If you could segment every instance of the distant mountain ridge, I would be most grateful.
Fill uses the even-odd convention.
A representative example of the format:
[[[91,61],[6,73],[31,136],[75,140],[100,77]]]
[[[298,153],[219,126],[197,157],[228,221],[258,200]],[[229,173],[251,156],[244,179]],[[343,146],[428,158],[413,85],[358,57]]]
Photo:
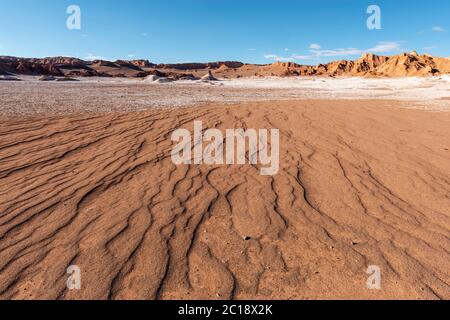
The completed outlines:
[[[357,76],[390,77],[427,76],[439,75],[450,73],[450,59],[444,58],[434,57],[428,54],[420,55],[415,52],[411,52],[393,56],[380,56],[372,54],[365,54],[360,58],[353,61],[345,60],[341,60],[315,66],[305,66],[292,63],[286,63],[278,62],[266,68],[265,72],[271,72],[276,76],[288,76],[292,75],[307,76],[321,75],[332,76]]]
[[[368,53],[355,60],[340,60],[314,66],[302,65],[291,62],[277,62],[266,65],[246,64],[235,61],[225,61],[202,63],[154,64],[147,60],[124,60],[108,61],[102,60],[86,61],[82,59],[67,57],[31,58],[22,58],[6,56],[0,56],[0,74],[7,75],[45,75],[71,77],[127,77],[142,78],[157,73],[163,76],[176,77],[198,76],[210,70],[218,77],[229,78],[278,76],[279,77],[302,76],[329,76],[333,77],[342,76],[387,77],[432,76],[450,73],[450,59],[437,57],[426,54],[420,55],[415,51],[392,56],[380,56]]]

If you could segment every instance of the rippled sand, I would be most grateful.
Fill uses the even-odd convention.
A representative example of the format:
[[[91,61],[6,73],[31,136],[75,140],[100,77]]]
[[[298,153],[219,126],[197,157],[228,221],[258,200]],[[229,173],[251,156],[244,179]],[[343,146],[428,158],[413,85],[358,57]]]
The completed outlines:
[[[161,107],[161,96],[167,107],[176,106],[171,101],[190,103],[214,100],[226,101],[254,99],[257,91],[236,88],[230,91],[214,86],[192,90],[177,86],[102,84],[64,84],[64,95],[51,84],[1,85],[2,114],[16,115],[0,118],[0,299],[318,299],[322,298],[379,299],[449,299],[450,285],[450,113],[407,109],[411,103],[379,100],[338,100],[253,102],[224,105],[208,103],[196,107],[161,109],[148,108],[155,104]],[[281,132],[280,173],[272,177],[261,176],[257,166],[248,165],[238,166],[174,165],[170,158],[172,131],[181,127],[192,130],[194,120],[203,120],[205,128],[278,128]],[[81,268],[82,290],[68,291],[66,268],[75,264]],[[382,290],[367,290],[368,265],[378,265],[382,273]],[[263,91],[266,99],[279,96],[279,91]],[[31,118],[17,115],[45,113]],[[123,111],[119,113],[98,113],[94,111]]]

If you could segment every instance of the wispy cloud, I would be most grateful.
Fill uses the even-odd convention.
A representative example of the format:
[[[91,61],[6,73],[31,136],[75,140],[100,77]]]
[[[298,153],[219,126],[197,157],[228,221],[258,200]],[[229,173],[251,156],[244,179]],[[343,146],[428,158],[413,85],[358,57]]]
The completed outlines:
[[[313,43],[313,45],[312,43],[309,47],[309,49],[317,50],[321,49],[321,46],[318,44]]]
[[[321,45],[315,44],[311,44],[309,47],[309,54],[304,55],[298,54],[294,54],[289,57],[284,57],[274,54],[270,54],[263,56],[267,59],[278,61],[306,60],[317,60],[324,57],[337,57],[352,56],[361,55],[365,53],[374,53],[378,54],[398,52],[402,50],[399,42],[395,41],[386,41],[384,42],[379,42],[373,47],[366,49],[360,49],[351,47],[347,48],[327,49],[322,49]]]
[[[295,59],[292,57],[283,57],[278,55],[272,54],[267,54],[263,56],[265,57],[264,58],[271,60],[278,61],[292,61]]]
[[[328,50],[310,50],[313,56],[320,57],[349,56],[354,55],[360,55],[364,53],[386,53],[400,51],[401,49],[399,42],[380,42],[372,48],[365,49],[351,48],[343,48]]]
[[[292,58],[294,58],[296,60],[313,60],[317,58],[316,56],[310,55],[293,55]]]
[[[83,59],[90,61],[95,60],[109,60],[105,58],[104,57],[95,55],[91,53],[87,53],[89,54]]]
[[[362,54],[363,51],[356,48],[337,48],[339,49],[325,50],[310,50],[310,54],[311,52],[313,57],[326,57],[343,56],[354,55],[358,55]]]
[[[437,32],[443,32],[446,30],[440,26],[434,26],[432,29],[432,31]]]
[[[399,42],[393,41],[388,41],[386,42],[379,42],[375,47],[365,50],[366,52],[375,53],[382,53],[397,52],[402,50]]]
[[[134,54],[130,54],[129,53],[128,58],[134,58],[137,56]]]

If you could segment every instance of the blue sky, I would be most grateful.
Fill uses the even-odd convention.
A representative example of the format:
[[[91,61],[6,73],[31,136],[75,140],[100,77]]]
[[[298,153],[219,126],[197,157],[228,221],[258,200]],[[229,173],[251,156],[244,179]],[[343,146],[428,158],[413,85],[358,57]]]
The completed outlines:
[[[0,55],[39,57],[63,55],[80,57],[84,59],[103,58],[112,60],[119,59],[143,58],[158,63],[229,60],[257,63],[270,63],[276,60],[313,64],[340,59],[354,59],[366,51],[389,55],[404,51],[415,50],[441,56],[450,56],[450,1],[446,0],[339,0],[135,0],[15,0],[2,2],[0,13]],[[367,7],[375,3],[381,8],[382,30],[370,30],[366,27]],[[74,4],[81,8],[81,30],[66,29],[67,7]]]

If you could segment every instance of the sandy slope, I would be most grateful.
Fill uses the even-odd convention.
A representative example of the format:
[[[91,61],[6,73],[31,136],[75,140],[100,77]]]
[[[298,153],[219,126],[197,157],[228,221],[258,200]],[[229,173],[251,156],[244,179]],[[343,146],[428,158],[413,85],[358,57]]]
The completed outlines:
[[[394,102],[372,101],[293,101],[243,104],[239,106],[215,106],[135,113],[53,117],[1,118],[0,126],[0,298],[88,299],[185,299],[200,298],[215,299],[418,298],[423,299],[450,298],[450,161],[450,113],[388,108]],[[171,148],[170,133],[177,127],[191,128],[195,118],[216,128],[280,128],[282,133],[280,173],[273,177],[260,177],[258,168],[251,166],[174,166],[169,156]],[[379,265],[382,270],[383,291],[371,291],[366,289],[367,265]],[[76,264],[82,269],[82,290],[69,292],[66,288],[66,267]]]

